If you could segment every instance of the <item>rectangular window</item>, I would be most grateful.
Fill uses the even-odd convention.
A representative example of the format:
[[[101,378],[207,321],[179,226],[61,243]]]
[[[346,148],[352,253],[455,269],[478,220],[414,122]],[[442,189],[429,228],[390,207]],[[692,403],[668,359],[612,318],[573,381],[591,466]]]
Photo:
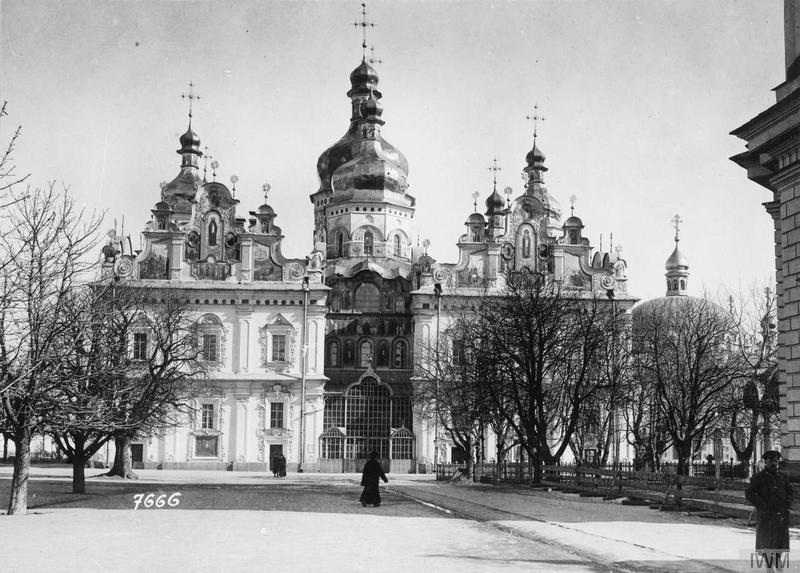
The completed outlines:
[[[218,457],[218,436],[195,436],[195,457]]]
[[[147,360],[147,335],[144,333],[134,333],[133,338],[133,360]]]
[[[202,404],[201,423],[201,429],[214,429],[214,411],[215,409],[213,404]]]
[[[202,341],[202,360],[209,362],[218,362],[218,353],[217,334],[203,334]]]
[[[270,428],[284,428],[284,403],[280,402],[272,402],[270,409]]]
[[[286,335],[272,335],[272,361],[286,361]]]

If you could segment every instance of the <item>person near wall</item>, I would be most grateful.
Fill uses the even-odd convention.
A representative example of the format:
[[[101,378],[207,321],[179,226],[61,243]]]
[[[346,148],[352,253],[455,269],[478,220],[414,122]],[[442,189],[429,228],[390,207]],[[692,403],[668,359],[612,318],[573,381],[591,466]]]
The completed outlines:
[[[788,477],[779,470],[781,455],[779,451],[771,450],[764,453],[765,468],[752,478],[745,492],[747,500],[755,507],[757,516],[756,542],[755,543],[756,551],[775,554],[776,559],[781,554],[789,551],[789,512],[793,496],[793,490]]]
[[[364,488],[360,497],[361,506],[373,505],[378,508],[381,503],[379,487],[379,480],[382,479],[385,483],[389,483],[377,458],[378,454],[375,450],[369,454],[369,459],[365,464],[363,470],[361,484]]]

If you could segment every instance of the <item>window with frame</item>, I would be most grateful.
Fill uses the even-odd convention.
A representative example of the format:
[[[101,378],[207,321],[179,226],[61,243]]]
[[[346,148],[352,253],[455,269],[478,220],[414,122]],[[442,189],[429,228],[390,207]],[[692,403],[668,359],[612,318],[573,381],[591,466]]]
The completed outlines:
[[[279,429],[284,427],[284,402],[271,402],[270,407],[270,428]]]
[[[374,240],[373,235],[371,231],[366,231],[364,234],[363,244],[364,248],[364,256],[373,256],[373,246]]]
[[[400,340],[394,343],[393,366],[395,368],[405,368],[407,359],[407,346],[405,341]]]
[[[402,252],[401,243],[401,239],[399,235],[395,235],[394,240],[394,252],[395,256],[400,257]]]
[[[360,348],[360,359],[359,363],[361,367],[367,367],[371,365],[372,357],[372,341],[366,340],[361,343]]]
[[[339,366],[339,343],[336,341],[332,341],[328,343],[328,352],[327,357],[329,366],[334,367]]]
[[[286,361],[286,335],[280,334],[273,334],[272,337],[271,353],[273,362],[281,362]]]
[[[219,360],[218,337],[216,334],[206,334],[208,333],[202,335],[202,360],[209,362],[216,362]]]
[[[133,334],[133,346],[132,350],[133,360],[146,360],[148,356],[147,355],[147,334],[145,333],[138,332]]]
[[[218,457],[218,436],[195,436],[195,457]]]
[[[201,411],[201,429],[214,429],[214,414],[215,409],[214,404],[207,404],[202,404]]]

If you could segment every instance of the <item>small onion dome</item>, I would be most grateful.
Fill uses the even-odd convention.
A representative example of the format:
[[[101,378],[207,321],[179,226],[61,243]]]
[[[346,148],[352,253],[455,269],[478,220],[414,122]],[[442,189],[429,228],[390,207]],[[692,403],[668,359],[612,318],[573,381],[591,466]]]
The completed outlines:
[[[347,95],[352,96],[353,94],[374,91],[376,96],[380,99],[381,95],[377,89],[379,78],[375,69],[370,66],[366,61],[362,60],[358,67],[350,74],[351,89]]]
[[[485,219],[483,215],[479,213],[475,212],[470,215],[467,220],[466,224],[485,224]]]
[[[578,217],[573,215],[564,222],[563,227],[572,227],[583,228],[584,226],[581,219]]]
[[[485,204],[487,208],[486,215],[491,216],[502,214],[505,208],[506,202],[500,194],[495,188],[493,193],[487,198]]]
[[[526,162],[528,167],[539,170],[546,171],[548,170],[543,164],[545,159],[545,155],[535,146],[531,149],[526,156]]]
[[[181,148],[177,153],[183,154],[190,153],[198,155],[202,155],[200,148],[200,137],[189,127],[185,133],[179,137]]]
[[[171,206],[163,201],[160,201],[154,205],[153,211],[156,212],[170,212],[173,210]]]
[[[688,260],[684,254],[680,251],[677,244],[673,252],[667,260],[665,264],[665,270],[671,270],[689,269],[689,264]]]

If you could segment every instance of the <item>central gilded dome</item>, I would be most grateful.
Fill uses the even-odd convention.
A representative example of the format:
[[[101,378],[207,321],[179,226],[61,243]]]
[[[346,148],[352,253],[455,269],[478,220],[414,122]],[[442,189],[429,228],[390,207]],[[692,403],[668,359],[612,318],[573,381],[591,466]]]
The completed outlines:
[[[352,103],[352,112],[349,129],[341,139],[322,153],[318,159],[317,168],[320,184],[319,192],[344,191],[340,183],[335,189],[331,186],[336,170],[360,157],[359,169],[362,173],[373,172],[389,173],[388,178],[404,182],[408,172],[408,163],[404,155],[381,136],[380,127],[384,122],[381,117],[383,111],[380,102],[381,94],[377,89],[379,79],[376,71],[364,60],[358,66],[350,75],[351,88],[347,93]],[[368,177],[377,183],[380,177]],[[365,163],[375,162],[374,166],[364,166]],[[364,141],[369,141],[369,145],[363,146]]]

